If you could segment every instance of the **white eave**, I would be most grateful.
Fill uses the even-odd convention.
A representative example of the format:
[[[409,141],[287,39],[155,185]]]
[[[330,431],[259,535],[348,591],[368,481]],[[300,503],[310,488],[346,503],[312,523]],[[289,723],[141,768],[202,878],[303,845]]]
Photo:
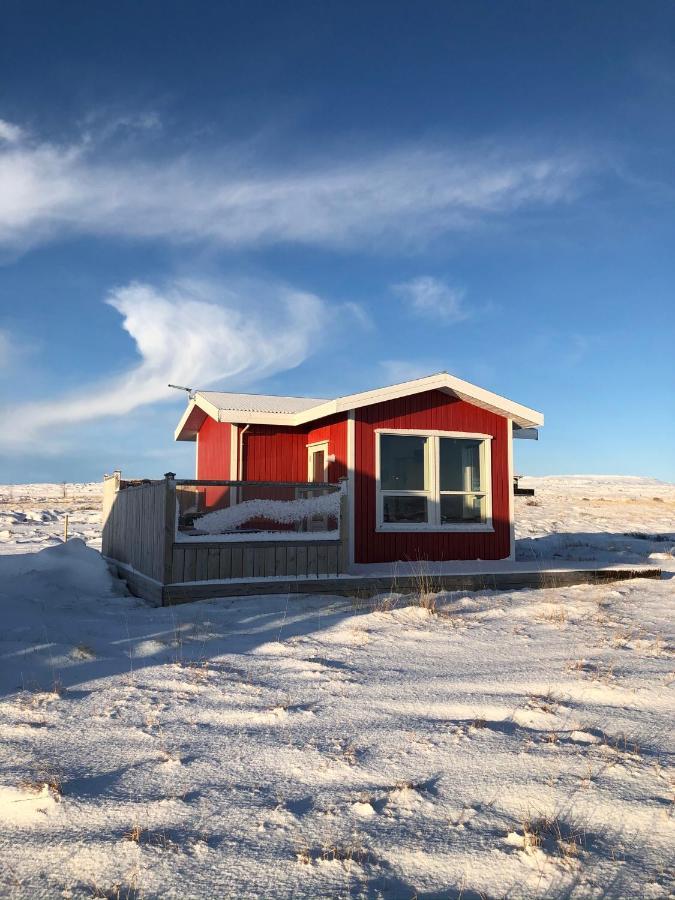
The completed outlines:
[[[544,424],[544,417],[541,413],[446,373],[437,374],[377,389],[328,400],[306,398],[196,391],[175,432],[175,440],[193,440],[206,414],[217,421],[244,424],[271,424],[297,426],[329,416],[370,405],[434,390],[438,390],[510,419],[520,428],[535,428]]]

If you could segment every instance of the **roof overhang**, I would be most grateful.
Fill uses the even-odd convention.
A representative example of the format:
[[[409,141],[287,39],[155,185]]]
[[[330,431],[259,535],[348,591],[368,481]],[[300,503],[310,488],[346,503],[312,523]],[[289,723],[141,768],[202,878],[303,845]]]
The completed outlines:
[[[208,414],[201,406],[196,403],[195,399],[191,399],[175,431],[174,436],[176,441],[195,441],[197,434]]]
[[[303,411],[291,413],[264,413],[247,410],[220,409],[196,392],[181,420],[175,433],[175,440],[193,440],[206,415],[217,421],[241,424],[273,424],[291,426],[298,426],[333,415],[367,406],[429,391],[437,390],[510,419],[520,428],[535,428],[544,425],[544,415],[539,412],[472,384],[447,373],[433,375],[382,388],[345,396],[323,402]]]

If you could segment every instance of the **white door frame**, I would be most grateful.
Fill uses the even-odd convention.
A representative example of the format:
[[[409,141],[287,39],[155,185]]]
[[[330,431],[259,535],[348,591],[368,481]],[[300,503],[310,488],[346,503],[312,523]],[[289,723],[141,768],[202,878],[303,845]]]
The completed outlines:
[[[328,439],[307,444],[307,464],[308,482],[313,482],[314,464],[314,454],[317,452],[324,452],[324,476],[323,481],[327,483],[327,479],[329,460],[329,455],[328,453],[329,443]]]

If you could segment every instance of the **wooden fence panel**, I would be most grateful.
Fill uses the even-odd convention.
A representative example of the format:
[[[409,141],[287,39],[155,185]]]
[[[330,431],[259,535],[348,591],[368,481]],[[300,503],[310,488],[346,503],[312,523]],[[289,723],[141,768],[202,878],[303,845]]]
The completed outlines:
[[[172,554],[173,564],[172,575],[174,584],[193,581],[226,581],[231,579],[277,577],[303,578],[336,575],[340,573],[341,546],[339,541],[310,540],[306,541],[224,542],[203,542],[191,544],[187,541],[174,544]]]
[[[117,473],[110,478],[105,478],[104,486],[102,553],[106,556],[130,567],[142,574],[163,583],[167,580],[167,566],[172,568],[173,556],[172,548],[175,537],[175,497],[173,481],[165,480],[125,486]]]

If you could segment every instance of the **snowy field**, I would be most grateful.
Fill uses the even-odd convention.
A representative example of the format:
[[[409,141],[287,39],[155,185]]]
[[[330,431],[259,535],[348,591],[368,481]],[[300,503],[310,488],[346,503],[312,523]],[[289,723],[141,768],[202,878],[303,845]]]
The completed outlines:
[[[94,548],[99,547],[99,485],[56,485],[0,486],[0,896],[16,898],[284,898],[671,897],[675,896],[673,742],[674,641],[675,487],[644,479],[584,478],[523,479],[537,490],[534,498],[516,498],[520,558],[655,562],[664,569],[664,579],[514,592],[449,593],[413,600],[391,596],[360,603],[338,598],[270,598],[212,601],[165,609],[150,609],[111,578]],[[60,543],[66,511],[75,541]]]

